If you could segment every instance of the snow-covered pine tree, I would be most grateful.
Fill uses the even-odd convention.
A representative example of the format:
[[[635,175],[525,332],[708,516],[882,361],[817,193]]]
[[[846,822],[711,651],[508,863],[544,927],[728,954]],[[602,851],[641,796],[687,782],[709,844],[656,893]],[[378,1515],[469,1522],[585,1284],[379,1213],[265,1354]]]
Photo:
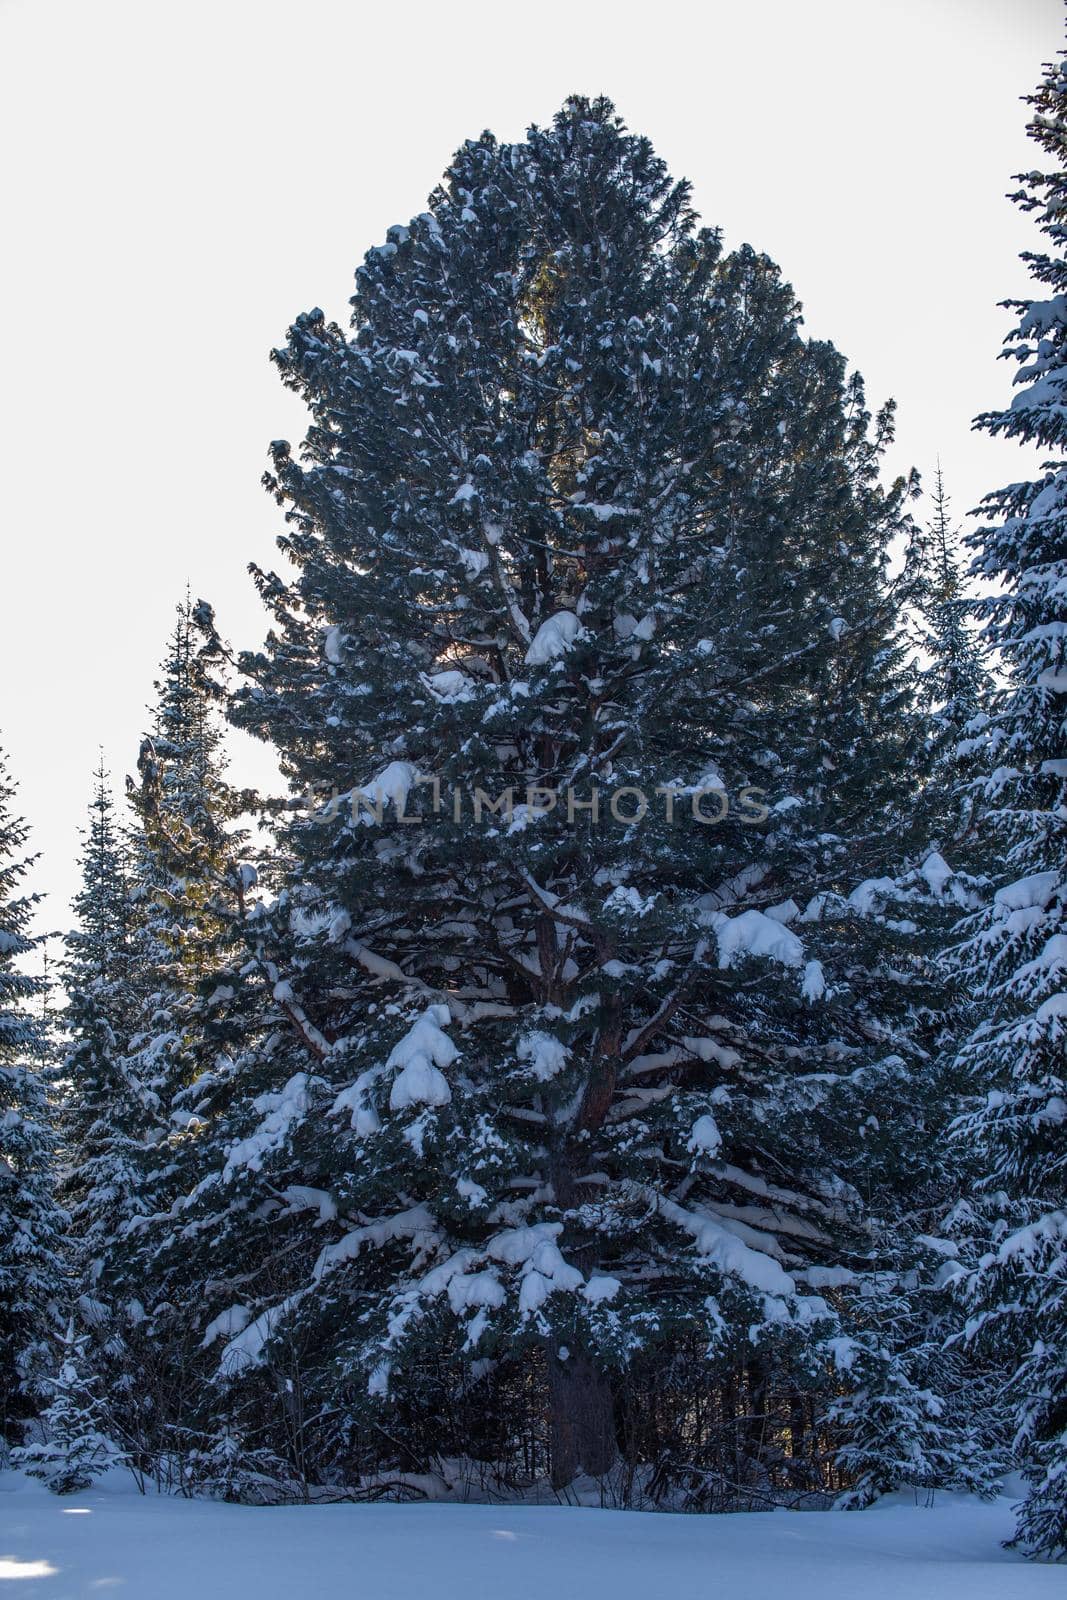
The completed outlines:
[[[61,1342],[62,1354],[56,1373],[44,1386],[49,1399],[41,1418],[44,1438],[14,1452],[13,1464],[41,1480],[56,1494],[72,1494],[89,1487],[104,1470],[122,1460],[122,1453],[107,1436],[98,1382],[87,1354],[88,1335],[77,1335],[71,1319]]]
[[[1063,224],[1067,196],[1067,60],[1049,64],[1034,96],[1029,132],[1049,159],[1050,170],[1025,173],[1015,199],[1026,212],[1035,212],[1049,247],[1024,255],[1040,291],[1034,298],[1010,303],[1019,318],[1004,351],[1016,364],[1017,392],[1008,409],[979,418],[984,428],[1052,453],[1038,479],[1012,484],[982,502],[988,524],[973,537],[976,573],[999,590],[984,605],[1006,686],[984,735],[988,771],[980,797],[981,820],[1004,865],[991,904],[973,921],[959,954],[965,977],[986,1013],[961,1052],[976,1098],[960,1124],[960,1136],[983,1152],[989,1207],[995,1219],[987,1253],[965,1281],[972,1312],[965,1336],[993,1353],[1007,1377],[1014,1406],[1017,1445],[1031,1486],[1017,1526],[1020,1544],[1036,1554],[1067,1556],[1067,1074],[1067,465],[1063,462],[1067,433],[1067,267]]]
[[[850,1484],[837,1503],[848,1510],[865,1507],[886,1493],[908,1489],[931,1498],[939,1488],[990,1494],[1005,1463],[985,1425],[988,1406],[984,1371],[974,1372],[973,1361],[957,1348],[944,1348],[951,1329],[945,1284],[958,1270],[959,1246],[954,1238],[921,1233],[923,1208],[895,1214],[876,1234],[871,1266],[859,1278],[849,1308],[853,1342],[847,1356],[850,1386],[831,1405],[827,1420],[844,1434],[837,1459]],[[931,1136],[922,1147],[936,1162],[937,1140]]]
[[[129,1062],[136,1079],[158,1099],[164,1126],[175,1139],[196,1125],[196,1085],[204,1066],[200,1020],[202,985],[220,963],[219,945],[228,937],[241,834],[233,828],[246,799],[227,784],[216,682],[207,664],[192,602],[187,598],[177,609],[177,621],[161,671],[151,731],[142,741],[138,762],[139,781],[129,791],[137,821],[132,864],[136,963],[151,980]],[[154,1176],[156,1209],[170,1186],[165,1159]]]
[[[137,782],[128,782],[134,824],[116,841],[106,807],[97,819],[103,847],[88,876],[95,835],[90,840],[81,938],[71,959],[87,969],[110,948],[112,973],[79,989],[72,1001],[80,1090],[73,1102],[78,1138],[91,1144],[93,1160],[72,1178],[85,1211],[90,1330],[98,1339],[109,1407],[124,1440],[133,1444],[140,1469],[152,1474],[173,1453],[190,1404],[181,1322],[173,1302],[197,1294],[168,1220],[171,1206],[184,1189],[201,1120],[196,1113],[200,1079],[217,1054],[208,1035],[204,985],[221,960],[232,925],[230,899],[241,890],[235,863],[242,836],[232,827],[245,799],[226,784],[217,691],[189,597],[180,605],[157,685],[150,732],[140,746]],[[107,1115],[92,1121],[100,1098],[111,1103]],[[95,915],[107,925],[98,932],[90,924]]]
[[[946,1280],[958,1272],[969,1241],[955,1213],[974,1176],[973,1157],[949,1136],[962,1078],[953,1053],[961,997],[946,979],[942,947],[962,909],[978,905],[977,882],[928,847],[929,808],[924,804],[911,808],[912,831],[918,830],[917,865],[892,877],[861,884],[849,897],[849,906],[865,906],[865,915],[840,926],[854,941],[850,970],[870,992],[879,983],[884,1019],[896,1018],[888,1044],[895,1049],[874,1069],[864,1065],[834,1092],[837,1112],[862,1133],[862,1147],[851,1156],[850,1175],[865,1199],[867,1238],[839,1292],[838,1308],[846,1335],[836,1348],[845,1376],[823,1417],[845,1488],[837,1500],[842,1507],[859,1508],[890,1489],[987,1488],[1002,1453],[986,1423],[989,1404],[987,1373],[970,1357],[944,1347],[952,1325]]]
[[[919,1004],[888,954],[912,926],[893,914],[913,749],[921,743],[887,571],[887,546],[906,530],[906,482],[882,492],[876,466],[891,414],[871,434],[861,388],[831,346],[801,339],[797,304],[772,263],[746,247],[726,257],[645,140],[628,134],[607,102],[576,99],[520,145],[487,135],[462,147],[426,212],[369,253],[358,274],[351,337],[314,312],[297,320],[278,366],[314,415],[301,464],[278,442],[269,486],[288,509],[295,581],[257,574],[276,625],[262,654],[246,657],[235,719],[277,746],[297,806],[281,830],[282,891],[246,919],[249,955],[232,1004],[252,1026],[197,1152],[217,1160],[189,1189],[187,1237],[211,1246],[202,1343],[235,1395],[278,1392],[289,1445],[340,1477],[366,1464],[361,1437],[391,1466],[467,1452],[518,1469],[509,1403],[545,1404],[554,1481],[609,1470],[623,1436],[645,1464],[664,1454],[663,1418],[694,1461],[788,1478],[806,1452],[803,1391],[825,1387],[838,1321],[831,1298],[866,1240],[854,1175],[891,1156],[892,1130],[876,1124],[908,1072],[904,1021]]]
[[[909,1043],[925,1055],[921,1066],[886,1081],[888,1096],[870,1155],[871,1182],[863,1186],[871,1214],[871,1251],[843,1296],[851,1337],[848,1387],[831,1404],[827,1419],[844,1436],[836,1457],[849,1482],[838,1503],[850,1508],[867,1505],[881,1493],[907,1488],[932,1494],[938,1487],[987,1491],[1005,1457],[990,1412],[990,1366],[944,1344],[953,1324],[946,1281],[957,1272],[971,1242],[953,1219],[975,1176],[974,1154],[949,1137],[963,1080],[953,1052],[960,1020],[971,1004],[964,985],[954,984],[939,955],[961,911],[977,906],[984,880],[951,868],[942,851],[973,866],[961,745],[981,725],[988,684],[979,643],[968,624],[971,610],[940,464],[933,490],[933,517],[909,553],[912,570],[899,598],[913,620],[912,678],[925,729],[924,749],[908,752],[908,771],[921,782],[901,837],[911,837],[914,868],[884,887],[883,914],[893,910],[918,924],[913,936],[882,956],[893,964],[893,981],[910,989]]]
[[[117,823],[108,779],[102,760],[97,771],[81,856],[82,882],[73,904],[78,925],[66,936],[63,977],[68,999],[64,1020],[69,1042],[62,1068],[64,1083],[61,1123],[64,1164],[60,1195],[70,1214],[75,1245],[72,1266],[75,1292],[109,1304],[116,1288],[114,1260],[123,1232],[134,1218],[146,1215],[146,1179],[156,1125],[157,1100],[132,1077],[128,1063],[132,1037],[141,1024],[145,977],[138,969],[130,875],[130,844]]]
[[[0,755],[0,1437],[11,1438],[14,1425],[34,1410],[32,1383],[44,1368],[43,1352],[62,1293],[61,1245],[65,1219],[57,1207],[53,1189],[55,1145],[46,1063],[49,1055],[46,1025],[40,1009],[44,998],[45,980],[26,970],[24,959],[44,942],[30,932],[37,895],[23,893],[19,885],[33,862],[24,853],[29,827],[13,810],[14,788]]]
[[[842,1440],[835,1456],[849,1483],[838,1504],[860,1508],[887,1491],[906,1489],[932,1494],[940,1487],[987,1492],[1004,1460],[995,1426],[990,1428],[990,1368],[944,1343],[952,1328],[946,1282],[956,1271],[970,1241],[949,1223],[975,1177],[974,1154],[953,1141],[949,1133],[963,1078],[954,1057],[955,1029],[971,1003],[962,985],[954,984],[939,955],[961,911],[976,907],[985,880],[952,868],[941,851],[972,866],[967,798],[960,752],[965,737],[981,726],[988,679],[969,619],[972,611],[941,469],[936,467],[931,524],[914,539],[898,596],[913,621],[911,677],[925,730],[924,747],[904,753],[909,773],[920,782],[906,821],[897,822],[916,865],[879,890],[881,913],[915,920],[914,935],[881,952],[896,984],[906,986],[913,997],[906,1026],[912,1050],[922,1053],[922,1064],[885,1081],[887,1096],[868,1154],[869,1181],[863,1187],[871,1217],[870,1251],[843,1297],[852,1341],[847,1389],[832,1402],[827,1417]]]
[[[975,605],[966,588],[965,561],[958,529],[953,525],[940,462],[935,473],[931,518],[926,532],[919,642],[924,657],[922,677],[922,702],[930,720],[931,751],[941,790],[959,792],[959,747],[983,713],[992,688],[983,657],[982,644],[973,625]],[[959,828],[966,829],[966,817],[959,819]]]

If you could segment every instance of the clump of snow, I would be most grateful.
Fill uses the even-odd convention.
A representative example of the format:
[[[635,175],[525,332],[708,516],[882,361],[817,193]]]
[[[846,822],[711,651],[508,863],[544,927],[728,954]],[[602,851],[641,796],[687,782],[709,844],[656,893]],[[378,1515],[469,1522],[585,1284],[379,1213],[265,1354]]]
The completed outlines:
[[[437,1228],[435,1219],[424,1206],[419,1205],[352,1229],[336,1242],[322,1248],[313,1271],[313,1281],[317,1282],[336,1268],[356,1258],[365,1246],[380,1248],[397,1239],[408,1238],[417,1240],[428,1248],[436,1238]]]
[[[447,1294],[451,1308],[456,1315],[467,1309],[480,1307],[494,1309],[504,1305],[505,1291],[496,1275],[488,1270],[470,1274],[456,1273],[448,1279]]]
[[[321,1222],[336,1220],[338,1213],[337,1201],[327,1190],[303,1185],[289,1185],[283,1192],[283,1197],[287,1202],[289,1212],[297,1212],[307,1210],[317,1210]]]
[[[878,912],[881,901],[899,898],[899,888],[895,881],[887,876],[882,878],[866,880],[857,886],[848,897],[849,904],[862,915],[870,915]]]
[[[647,642],[654,636],[656,628],[656,618],[654,612],[649,611],[640,621],[630,613],[621,613],[614,618],[613,629],[619,640],[633,639]]]
[[[459,549],[459,556],[466,570],[467,576],[475,579],[483,573],[489,564],[489,558],[487,553],[463,547]]]
[[[584,1278],[580,1270],[565,1260],[555,1240],[563,1229],[559,1223],[545,1223],[505,1230],[491,1239],[486,1247],[490,1258],[503,1264],[522,1267],[519,1295],[519,1308],[524,1317],[536,1312],[553,1292],[572,1292],[584,1287]]]
[[[348,940],[345,947],[368,973],[381,981],[407,982],[407,976],[398,965],[390,960],[379,955],[360,942]]]
[[[609,503],[584,502],[577,496],[573,496],[572,501],[578,510],[589,513],[599,522],[607,522],[615,518],[627,517],[632,518],[639,514],[632,508]]]
[[[452,669],[426,675],[425,682],[435,696],[443,701],[452,702],[469,699],[474,686],[471,679],[461,671]]]
[[[1067,993],[1060,992],[1051,996],[1042,1003],[1036,1014],[1036,1019],[1039,1024],[1044,1024],[1064,1020],[1067,1024]]]
[[[365,1139],[380,1131],[381,1122],[373,1103],[368,1099],[368,1094],[373,1085],[384,1072],[384,1068],[377,1067],[360,1074],[352,1084],[338,1093],[331,1109],[331,1116],[346,1110],[350,1112],[350,1125],[360,1139]]]
[[[604,911],[632,912],[642,918],[653,910],[658,896],[654,894],[644,899],[633,886],[619,885],[606,898],[603,904]]]
[[[354,811],[358,806],[360,822],[366,823],[378,820],[385,805],[392,804],[399,816],[405,812],[407,798],[418,777],[417,769],[410,763],[405,761],[393,761],[367,785],[352,791],[351,800]],[[366,802],[366,806],[359,806],[360,800]]]
[[[292,1126],[306,1114],[309,1104],[307,1073],[301,1072],[291,1077],[280,1092],[260,1095],[253,1101],[253,1107],[264,1118],[253,1135],[234,1144],[229,1150],[223,1173],[224,1181],[232,1178],[238,1169],[243,1167],[253,1171],[261,1170],[264,1158],[282,1145]]]
[[[584,1286],[584,1279],[579,1269],[566,1262],[554,1240],[546,1238],[539,1242],[524,1263],[519,1295],[519,1309],[524,1315],[536,1311],[554,1291],[572,1292]]]
[[[570,611],[561,611],[548,618],[538,629],[524,658],[527,665],[538,666],[547,665],[571,648],[581,629],[581,624],[576,614]]]
[[[345,636],[342,629],[336,625],[326,629],[323,641],[324,652],[328,661],[332,664],[336,665],[341,663]]]
[[[487,1252],[492,1259],[510,1265],[523,1265],[542,1242],[555,1240],[562,1231],[562,1223],[540,1223],[524,1227],[506,1229],[491,1238],[487,1246]]]
[[[840,1266],[830,1266],[814,1265],[796,1274],[797,1278],[815,1288],[834,1288],[855,1284],[857,1275],[850,1269]]]
[[[733,918],[722,916],[715,922],[720,968],[729,968],[736,959],[747,956],[768,958],[786,966],[799,966],[803,960],[804,955],[802,942],[784,924],[755,909],[750,909]]]
[[[208,1324],[201,1342],[201,1348],[207,1348],[220,1337],[231,1339],[245,1329],[251,1319],[251,1312],[245,1305],[237,1304],[228,1308],[217,1316]]]
[[[729,1070],[740,1065],[742,1059],[739,1053],[730,1047],[721,1045],[717,1040],[707,1037],[684,1037],[682,1042],[685,1050],[704,1062],[713,1062],[725,1070]]]
[[[432,1004],[393,1049],[386,1064],[387,1070],[400,1068],[392,1084],[389,1103],[391,1109],[398,1110],[416,1105],[439,1106],[447,1104],[452,1100],[450,1087],[440,1068],[450,1065],[458,1054],[455,1043],[441,1030],[451,1022],[448,1008],[440,1004]]]
[[[582,1291],[583,1297],[591,1303],[596,1304],[614,1299],[622,1287],[620,1280],[610,1275],[593,1274],[589,1279]]]
[[[693,1127],[686,1147],[690,1153],[712,1156],[717,1153],[722,1144],[722,1136],[714,1117],[708,1112],[699,1117]]]
[[[519,1060],[529,1064],[532,1074],[539,1081],[548,1082],[564,1069],[570,1053],[566,1046],[554,1036],[536,1030],[526,1034],[519,1040],[516,1051]]]
[[[994,898],[997,905],[1009,911],[1043,908],[1059,885],[1061,875],[1055,869],[1023,878],[996,891]]]
[[[234,1377],[248,1368],[259,1365],[263,1358],[263,1350],[281,1320],[299,1298],[299,1294],[263,1312],[252,1321],[225,1346],[219,1366],[220,1376]]]
[[[535,805],[531,806],[523,803],[514,806],[511,821],[506,831],[509,835],[522,832],[528,827],[549,814],[549,808]]]
[[[826,989],[825,977],[821,962],[817,960],[810,960],[805,964],[802,988],[802,997],[812,1003],[825,995]]]
[[[839,1335],[827,1339],[824,1343],[826,1350],[832,1355],[836,1367],[839,1372],[845,1373],[851,1370],[861,1349],[855,1340],[848,1336]]]
[[[483,1186],[463,1176],[456,1179],[456,1189],[461,1198],[466,1199],[470,1207],[474,1209],[484,1204],[489,1197]]]
[[[930,854],[922,864],[921,871],[931,890],[936,896],[940,896],[943,892],[946,885],[954,875],[952,869],[941,854],[935,851]]]
[[[1035,963],[1045,970],[1052,970],[1062,967],[1067,967],[1067,934],[1057,934],[1049,937]]]
[[[664,1217],[686,1231],[694,1239],[698,1253],[710,1261],[723,1273],[738,1280],[749,1288],[769,1296],[792,1297],[796,1292],[795,1282],[771,1256],[751,1247],[730,1231],[718,1220],[705,1212],[690,1210],[651,1191],[646,1191]]]

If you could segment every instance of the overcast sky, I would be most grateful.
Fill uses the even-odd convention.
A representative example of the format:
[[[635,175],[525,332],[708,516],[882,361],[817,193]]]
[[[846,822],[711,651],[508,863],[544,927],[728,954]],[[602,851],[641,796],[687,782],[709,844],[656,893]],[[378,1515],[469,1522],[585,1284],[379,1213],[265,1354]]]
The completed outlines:
[[[456,145],[488,127],[507,140],[548,119],[569,92],[608,93],[633,129],[648,134],[676,174],[690,177],[702,218],[724,228],[728,247],[748,241],[779,261],[803,301],[809,333],[831,339],[866,376],[871,401],[896,396],[900,419],[893,468],[914,464],[929,478],[939,453],[960,514],[1000,482],[1029,474],[1031,458],[969,431],[974,413],[1007,402],[1010,371],[994,359],[1009,322],[995,302],[1026,289],[1018,254],[1035,232],[1004,198],[1012,173],[1035,162],[1020,101],[1062,41],[1061,0],[553,0],[359,5],[338,0],[181,0],[0,0],[0,305],[0,431],[5,461],[0,519],[0,730],[42,858],[34,884],[50,895],[43,925],[65,927],[77,845],[99,744],[120,789],[135,760],[158,659],[185,583],[214,603],[222,631],[240,646],[258,643],[265,623],[245,568],[250,560],[271,564],[280,514],[259,487],[269,439],[303,435],[302,413],[267,361],[295,314],[316,304],[345,319],[354,266],[391,224],[418,212]],[[272,770],[256,748],[235,749],[236,775],[255,782]]]

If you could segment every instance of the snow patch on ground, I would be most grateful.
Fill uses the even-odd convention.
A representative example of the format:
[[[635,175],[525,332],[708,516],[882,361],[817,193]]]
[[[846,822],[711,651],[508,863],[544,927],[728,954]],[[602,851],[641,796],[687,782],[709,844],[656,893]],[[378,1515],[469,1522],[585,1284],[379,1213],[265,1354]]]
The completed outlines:
[[[13,1472],[0,1474],[0,1580],[12,1579],[12,1600],[84,1600],[110,1593],[133,1600],[414,1600],[527,1600],[535,1594],[577,1600],[605,1594],[616,1600],[822,1600],[829,1596],[878,1600],[1048,1600],[1062,1594],[1063,1567],[1027,1563],[1001,1546],[1014,1527],[1010,1499],[985,1504],[954,1494],[939,1496],[932,1510],[901,1494],[861,1512],[776,1512],[714,1516],[647,1514],[555,1505],[349,1504],[258,1508],[135,1494],[116,1473],[103,1488],[61,1498]]]

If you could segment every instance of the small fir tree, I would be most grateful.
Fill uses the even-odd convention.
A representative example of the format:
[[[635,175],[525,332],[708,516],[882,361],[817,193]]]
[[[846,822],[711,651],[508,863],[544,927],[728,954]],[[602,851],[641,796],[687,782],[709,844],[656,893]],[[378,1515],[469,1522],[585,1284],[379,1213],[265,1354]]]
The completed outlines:
[[[119,1450],[108,1437],[104,1427],[104,1409],[86,1352],[88,1335],[77,1336],[71,1320],[64,1337],[57,1373],[45,1386],[49,1401],[41,1419],[45,1439],[15,1451],[13,1465],[44,1481],[54,1493],[62,1495],[76,1493],[90,1487],[100,1474],[123,1459]]]

